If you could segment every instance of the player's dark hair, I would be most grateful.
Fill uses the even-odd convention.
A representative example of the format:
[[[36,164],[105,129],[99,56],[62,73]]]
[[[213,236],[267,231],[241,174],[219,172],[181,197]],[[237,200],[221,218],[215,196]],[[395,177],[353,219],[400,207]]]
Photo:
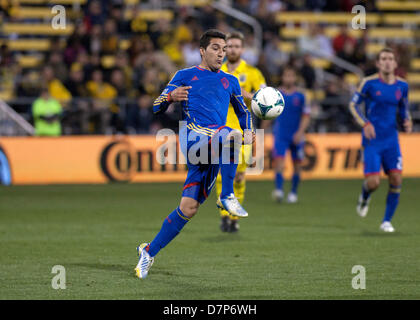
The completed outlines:
[[[390,53],[392,53],[394,55],[394,59],[396,58],[395,55],[394,50],[388,47],[384,47],[386,48],[381,49],[378,53],[376,57],[376,61],[379,61],[381,54],[385,52]]]
[[[226,35],[222,32],[216,29],[210,29],[205,32],[204,32],[200,38],[199,44],[200,48],[202,48],[206,49],[210,43],[211,39],[215,38],[219,38],[225,40],[226,42]]]
[[[287,64],[286,64],[281,71],[281,76],[283,76],[286,71],[290,70],[294,72],[296,74],[297,74],[297,70],[293,65]]]
[[[227,41],[231,39],[239,39],[241,41],[242,45],[243,46],[244,46],[244,42],[245,40],[244,36],[241,32],[237,31],[233,31],[235,32],[232,32],[226,35],[226,41]]]

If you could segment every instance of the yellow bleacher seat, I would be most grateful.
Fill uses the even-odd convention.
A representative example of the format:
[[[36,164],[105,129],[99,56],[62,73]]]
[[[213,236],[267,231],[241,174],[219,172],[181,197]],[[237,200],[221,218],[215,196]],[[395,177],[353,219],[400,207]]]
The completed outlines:
[[[420,84],[420,73],[408,73],[406,77],[406,81],[407,80],[409,84]]]
[[[103,56],[101,59],[101,65],[106,69],[112,68],[115,64],[115,56],[111,55],[106,55],[108,56]]]
[[[420,14],[415,14],[408,13],[404,14],[384,14],[383,18],[383,22],[386,24],[391,25],[396,25],[408,23],[411,24],[420,24]]]
[[[325,59],[319,58],[312,58],[312,60],[311,65],[315,68],[327,69],[331,64],[331,62]]]
[[[276,23],[323,23],[340,24],[344,24],[351,23],[353,18],[357,15],[349,13],[319,12],[280,12],[276,14]],[[368,13],[366,20],[367,24],[376,24],[380,22],[380,17],[378,14]]]
[[[385,47],[383,44],[377,43],[368,43],[366,46],[366,53],[370,55],[376,55],[379,51]]]
[[[26,35],[68,35],[72,34],[74,29],[74,25],[68,23],[64,29],[56,29],[52,28],[51,24],[37,24],[15,23],[4,23],[2,31],[4,34],[11,34],[16,33],[21,35],[25,34]]]
[[[325,91],[323,90],[312,90],[308,89],[306,90],[305,91],[305,99],[308,101],[312,101],[317,100],[319,101],[325,99]]]
[[[21,19],[51,19],[57,14],[52,12],[52,8],[48,7],[40,7],[27,6],[23,7],[13,7],[10,11],[10,15],[16,18]],[[77,12],[71,9],[66,9],[66,18],[76,18],[80,16],[82,12]]]
[[[294,52],[296,49],[296,44],[293,42],[283,42],[283,41],[278,45],[278,49],[281,51],[289,53]]]
[[[401,39],[413,39],[415,34],[413,30],[400,28],[371,28],[367,30],[369,38],[372,38],[376,39],[380,38],[387,39],[392,39],[396,38]],[[287,39],[299,38],[301,36],[305,35],[307,32],[306,28],[300,28],[302,27],[295,28],[281,27],[280,32],[281,36]],[[325,35],[330,38],[332,38],[339,34],[341,28],[334,26],[331,26],[324,28]],[[363,30],[355,29],[349,29],[348,33],[355,38],[360,38],[363,34]]]
[[[420,10],[420,1],[416,0],[408,1],[388,1],[380,0],[382,1],[377,1],[376,5],[379,10],[384,11],[390,10],[395,11],[407,11],[414,10],[412,11]]]
[[[17,57],[18,63],[22,68],[29,68],[36,67],[43,61],[43,57],[42,56],[28,55],[22,55]]]
[[[143,10],[138,12],[136,17],[133,16],[133,10],[126,10],[124,13],[124,17],[126,20],[130,20],[134,18],[140,18],[147,21],[155,21],[161,19],[165,19],[170,21],[174,18],[174,14],[173,11],[169,10]]]
[[[131,40],[129,39],[122,39],[124,40],[120,40],[119,45],[119,49],[124,50],[124,51],[129,49],[129,48],[131,44]]]
[[[13,0],[14,4],[33,5],[47,4],[54,5],[63,5],[86,4],[88,0]]]
[[[420,103],[420,90],[412,90],[414,91],[409,91],[409,102],[414,103]]]
[[[388,38],[409,39],[413,39],[414,37],[414,31],[409,29],[395,28],[373,28],[368,31],[368,34],[369,38],[383,38],[390,39]]]
[[[411,63],[411,68],[415,70],[420,70],[420,58],[416,58],[412,60]]]
[[[50,49],[50,45],[51,45],[50,41],[47,39],[15,39],[17,40],[0,41],[0,44],[6,43],[11,51],[46,51]]]
[[[356,86],[360,81],[361,80],[359,76],[356,74],[350,73],[346,73],[344,77],[344,81],[349,84]]]
[[[198,7],[203,6],[209,3],[211,1],[207,0],[176,0],[177,7],[178,6],[191,6]]]

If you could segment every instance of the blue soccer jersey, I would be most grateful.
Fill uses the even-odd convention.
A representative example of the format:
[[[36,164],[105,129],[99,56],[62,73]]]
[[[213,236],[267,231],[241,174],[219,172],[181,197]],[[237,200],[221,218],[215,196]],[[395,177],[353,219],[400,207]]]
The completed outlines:
[[[242,129],[252,129],[252,122],[251,115],[245,104],[241,93],[241,89],[237,78],[230,74],[220,71],[214,72],[195,66],[195,67],[184,69],[177,72],[159,97],[154,102],[153,109],[155,114],[165,111],[169,107],[168,94],[178,87],[185,86],[189,86],[193,87],[189,91],[188,100],[182,102],[183,114],[183,120],[186,120],[189,128],[213,128],[225,125],[229,103],[231,103],[239,120]]]
[[[369,141],[363,134],[363,145],[371,144],[369,145],[381,144],[386,141],[393,140],[397,140],[398,135],[396,118],[397,112],[402,121],[410,119],[408,104],[408,84],[402,79],[398,77],[393,84],[387,84],[379,77],[379,73],[374,75],[364,78],[358,89],[355,93],[350,104],[350,110],[358,123],[363,127],[369,122],[375,127],[376,138]],[[363,113],[360,108],[361,103],[365,101],[365,112]]]
[[[272,154],[274,158],[284,158],[288,149],[290,149],[292,158],[295,161],[302,161],[304,157],[304,140],[296,144],[293,141],[293,137],[299,128],[302,116],[310,114],[310,108],[306,105],[304,94],[298,91],[287,93],[281,90],[285,103],[285,107],[283,113],[275,119],[273,127],[274,143]]]
[[[396,116],[399,115],[401,121],[410,119],[408,103],[408,84],[402,79],[397,77],[395,82],[391,84],[386,83],[379,77],[379,73],[374,75],[364,78],[354,95],[350,103],[350,110],[360,126],[364,127],[367,123],[371,123],[375,130],[376,138],[368,140],[362,131],[362,137],[364,168],[365,175],[378,174],[382,166],[386,173],[402,170],[402,158],[398,138],[398,134]],[[365,103],[365,113],[361,111],[360,107],[363,102]]]
[[[225,126],[229,105],[231,103],[238,118],[242,129],[253,129],[251,115],[244,102],[238,80],[235,76],[221,71],[213,72],[196,66],[191,68],[181,70],[177,72],[159,97],[154,102],[153,109],[155,114],[166,111],[170,103],[170,92],[181,86],[190,86],[188,100],[181,102],[183,110],[183,120],[187,121],[187,126],[180,129],[180,141],[181,149],[187,159],[188,173],[184,186],[182,196],[192,198],[201,203],[208,197],[214,185],[219,169],[219,162],[213,163],[210,159],[213,152],[211,140],[217,138],[218,143],[223,144],[233,129]],[[203,143],[209,145],[207,149],[208,155],[204,159],[206,163],[190,161],[189,152],[193,148],[198,149]]]
[[[280,139],[287,140],[292,140],[294,135],[297,131],[299,127],[302,115],[306,114],[310,114],[310,110],[305,101],[305,97],[303,93],[298,91],[291,93],[287,93],[281,90],[280,90],[284,98],[285,106],[283,113],[275,119],[273,129],[273,133],[275,137]]]

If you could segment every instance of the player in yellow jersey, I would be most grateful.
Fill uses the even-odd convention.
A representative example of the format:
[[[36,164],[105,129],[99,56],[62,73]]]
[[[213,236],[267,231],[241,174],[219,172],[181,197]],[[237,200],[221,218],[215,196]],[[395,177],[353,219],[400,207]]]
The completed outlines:
[[[250,103],[254,93],[261,88],[266,86],[265,79],[258,69],[246,63],[241,57],[244,50],[244,36],[238,32],[233,32],[228,34],[226,39],[227,43],[227,47],[226,54],[227,60],[223,65],[221,69],[222,71],[230,73],[238,78],[246,104],[250,109]],[[245,173],[247,166],[245,159],[251,156],[251,145],[243,146],[241,150],[241,159],[238,165],[236,175],[234,181],[234,192],[240,203],[242,203],[244,199],[246,185],[245,184]],[[230,215],[227,211],[219,209],[221,217],[221,223],[220,227],[223,232],[237,232],[239,229],[238,218]],[[242,131],[237,117],[232,106],[230,104],[227,117],[226,125],[232,128],[237,129]],[[216,181],[216,189],[217,195],[220,195],[222,186],[220,172]]]

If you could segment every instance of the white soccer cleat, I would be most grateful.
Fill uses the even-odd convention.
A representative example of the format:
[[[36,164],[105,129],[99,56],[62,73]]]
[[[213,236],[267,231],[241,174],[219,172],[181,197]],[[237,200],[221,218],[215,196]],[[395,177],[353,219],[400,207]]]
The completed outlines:
[[[388,221],[383,222],[380,226],[380,229],[385,232],[390,233],[394,232],[395,230],[391,223]]]
[[[243,218],[248,216],[248,214],[241,205],[238,200],[232,192],[230,195],[225,198],[221,199],[220,196],[215,204],[219,207],[217,208],[223,209],[229,212],[230,215],[239,217]]]
[[[368,213],[370,198],[366,200],[364,200],[362,194],[360,194],[356,210],[359,216],[362,217],[366,217],[367,213]]]
[[[289,202],[287,203],[297,203],[298,199],[298,197],[296,193],[294,193],[290,192],[288,195],[287,201]]]
[[[284,193],[283,190],[278,189],[274,189],[276,190],[273,190],[272,195],[273,200],[278,201],[276,202],[280,202],[282,201],[284,197]]]
[[[139,256],[139,261],[137,265],[134,269],[137,277],[142,279],[147,277],[148,273],[148,272],[154,261],[154,258],[150,256],[148,252],[144,249],[148,244],[149,243],[144,243],[137,247],[137,252]]]

